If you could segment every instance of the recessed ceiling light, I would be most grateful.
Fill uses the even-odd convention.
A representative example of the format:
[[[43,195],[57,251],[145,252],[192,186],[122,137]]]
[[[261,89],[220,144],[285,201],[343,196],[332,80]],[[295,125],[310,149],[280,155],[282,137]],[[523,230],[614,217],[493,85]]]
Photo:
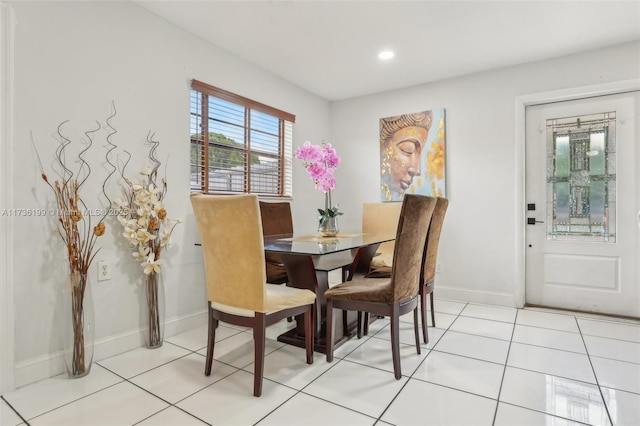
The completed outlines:
[[[382,51],[378,54],[378,58],[382,60],[389,60],[393,58],[394,56],[394,52],[389,50],[384,50],[386,51]]]

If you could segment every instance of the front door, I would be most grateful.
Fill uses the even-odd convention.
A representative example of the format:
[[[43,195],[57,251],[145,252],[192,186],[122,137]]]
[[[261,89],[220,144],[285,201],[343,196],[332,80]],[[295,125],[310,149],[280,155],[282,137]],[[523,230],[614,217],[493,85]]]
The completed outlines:
[[[640,317],[640,233],[636,217],[640,208],[640,156],[639,135],[640,91],[526,107],[526,285],[525,304],[607,314]]]

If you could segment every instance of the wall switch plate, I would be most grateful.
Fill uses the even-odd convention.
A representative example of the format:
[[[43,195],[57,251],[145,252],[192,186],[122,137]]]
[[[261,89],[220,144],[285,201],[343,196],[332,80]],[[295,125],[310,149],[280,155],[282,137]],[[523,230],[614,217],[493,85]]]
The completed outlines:
[[[111,273],[110,266],[109,262],[105,261],[99,261],[98,264],[98,281],[103,281],[112,279],[111,278]]]

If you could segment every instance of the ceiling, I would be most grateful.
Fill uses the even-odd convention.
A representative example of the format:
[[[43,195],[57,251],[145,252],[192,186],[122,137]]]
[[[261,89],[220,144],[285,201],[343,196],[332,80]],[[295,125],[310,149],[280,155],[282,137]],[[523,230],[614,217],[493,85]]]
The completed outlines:
[[[356,0],[330,1],[326,0],[306,1],[282,0],[244,1],[132,0],[137,4],[172,23],[325,99],[333,101],[396,89],[482,71],[562,56],[640,39],[640,0],[626,1],[563,1],[559,0],[535,1],[426,1],[406,1],[398,0],[376,1]],[[376,57],[381,49],[393,49],[396,55],[392,61],[383,62]]]

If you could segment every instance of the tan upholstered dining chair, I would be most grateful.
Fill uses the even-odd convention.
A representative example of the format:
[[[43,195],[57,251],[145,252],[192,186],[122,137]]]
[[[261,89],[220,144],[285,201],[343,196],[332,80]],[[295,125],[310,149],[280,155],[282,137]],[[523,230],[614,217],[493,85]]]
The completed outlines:
[[[315,294],[311,291],[266,283],[263,233],[257,196],[247,195],[217,196],[193,194],[191,200],[201,240],[206,278],[209,322],[205,375],[210,376],[215,344],[215,332],[219,321],[253,328],[255,365],[254,372],[254,396],[261,396],[264,368],[265,336],[266,327],[287,317],[304,314],[306,363],[313,364],[314,319]]]
[[[345,267],[343,273],[343,279],[346,281],[362,275],[377,276],[386,278],[390,277],[394,246],[394,241],[383,242],[373,253],[369,247],[360,249],[356,255],[352,264]],[[362,233],[386,233],[392,235],[396,233],[402,202],[389,202],[387,203],[364,203],[362,213]]]
[[[413,310],[414,318],[414,328],[417,354],[421,353],[418,326],[418,294],[427,234],[431,218],[436,202],[435,198],[412,194],[404,196],[397,228],[392,263],[392,269],[390,278],[373,278],[361,277],[336,285],[325,292],[327,314],[326,335],[326,355],[328,363],[333,360],[333,308],[370,312],[375,315],[390,317],[392,356],[395,378],[401,379],[401,370],[399,348],[399,317]]]
[[[402,203],[400,202],[387,202],[383,203],[363,203],[362,226],[363,233],[374,232],[382,232],[395,233],[397,229]],[[390,241],[381,244],[371,262],[371,268],[391,267],[392,265],[394,247],[395,241]]]

